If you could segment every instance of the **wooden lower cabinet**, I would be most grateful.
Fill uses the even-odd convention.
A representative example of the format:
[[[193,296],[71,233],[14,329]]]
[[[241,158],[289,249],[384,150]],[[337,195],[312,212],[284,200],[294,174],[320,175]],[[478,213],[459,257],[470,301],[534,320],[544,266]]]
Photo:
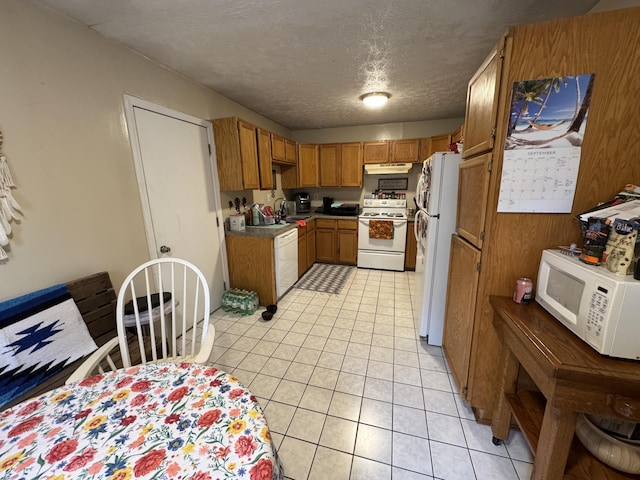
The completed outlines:
[[[298,227],[298,279],[306,272],[307,268],[307,227]]]
[[[335,263],[336,257],[336,221],[329,219],[316,219],[316,261],[326,263]]]
[[[306,229],[307,231],[307,259],[306,257],[307,265],[307,270],[315,263],[316,259],[316,237],[315,220],[311,219],[313,220],[308,221]]]
[[[480,262],[481,251],[455,234],[451,238],[450,260],[448,277],[450,281],[448,285],[445,309],[445,317],[443,337],[443,349],[453,375],[463,398],[466,394],[470,361],[479,274],[478,266]]]
[[[358,242],[357,233],[358,226],[356,220],[337,220],[337,244],[336,259],[337,263],[353,265],[356,265],[357,261],[357,252]]]
[[[357,220],[316,219],[316,261],[326,263],[336,263],[352,265],[356,265],[357,261]]]
[[[406,240],[405,253],[405,270],[415,270],[416,264],[417,244],[416,239],[414,233],[414,221],[409,221],[408,223]]]
[[[225,239],[227,250],[229,269],[230,287],[235,288],[256,291],[259,297],[260,305],[277,304],[275,272],[274,238],[262,238],[238,236],[227,236]]]

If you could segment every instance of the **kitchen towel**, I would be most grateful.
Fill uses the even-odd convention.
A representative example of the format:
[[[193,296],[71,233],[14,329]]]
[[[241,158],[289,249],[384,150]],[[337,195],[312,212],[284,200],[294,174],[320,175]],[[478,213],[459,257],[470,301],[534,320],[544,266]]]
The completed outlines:
[[[369,220],[369,238],[376,239],[384,239],[389,240],[393,239],[394,229],[392,220]]]

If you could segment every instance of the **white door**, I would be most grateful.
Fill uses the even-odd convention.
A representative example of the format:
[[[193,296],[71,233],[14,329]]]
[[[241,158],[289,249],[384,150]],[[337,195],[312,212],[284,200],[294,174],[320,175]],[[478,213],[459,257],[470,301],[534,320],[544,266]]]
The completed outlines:
[[[150,257],[171,256],[184,259],[196,265],[204,274],[209,284],[212,310],[219,308],[228,278],[224,248],[224,232],[217,222],[221,215],[215,161],[209,152],[211,134],[209,122],[184,115],[132,97],[127,97],[127,118],[143,206]]]

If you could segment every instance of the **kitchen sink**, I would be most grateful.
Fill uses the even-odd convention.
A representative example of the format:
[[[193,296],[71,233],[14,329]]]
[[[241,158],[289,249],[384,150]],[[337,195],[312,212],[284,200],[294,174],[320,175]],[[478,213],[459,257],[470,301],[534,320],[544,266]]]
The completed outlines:
[[[269,228],[274,229],[281,228],[287,226],[286,224],[273,224],[271,225],[265,225],[255,226],[258,228]]]

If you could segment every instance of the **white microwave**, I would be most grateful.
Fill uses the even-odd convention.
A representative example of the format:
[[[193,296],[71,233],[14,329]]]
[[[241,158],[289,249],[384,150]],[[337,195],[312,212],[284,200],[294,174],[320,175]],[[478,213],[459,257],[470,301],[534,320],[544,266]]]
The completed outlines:
[[[640,281],[634,280],[632,275],[622,276],[610,272],[603,266],[588,265],[575,258],[563,254],[558,250],[545,250],[542,255],[537,280],[536,301],[553,316],[599,353],[613,357],[640,360]]]

